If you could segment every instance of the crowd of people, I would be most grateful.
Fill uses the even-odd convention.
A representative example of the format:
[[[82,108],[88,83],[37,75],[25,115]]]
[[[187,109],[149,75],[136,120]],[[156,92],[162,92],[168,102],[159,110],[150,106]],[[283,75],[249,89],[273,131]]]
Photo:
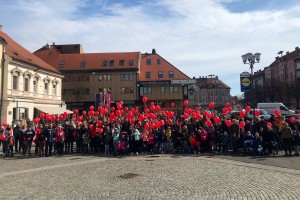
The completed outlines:
[[[129,155],[167,153],[183,153],[192,154],[215,153],[217,152],[224,153],[228,152],[270,156],[278,154],[279,151],[284,150],[286,156],[299,156],[300,136],[299,132],[300,130],[299,124],[295,121],[287,120],[283,115],[275,116],[272,121],[266,122],[263,117],[257,116],[253,119],[245,117],[232,117],[227,113],[217,114],[206,110],[201,113],[198,109],[186,109],[184,113],[179,117],[175,118],[173,113],[165,111],[161,109],[144,109],[142,113],[127,108],[124,112],[119,110],[104,108],[100,108],[107,110],[95,114],[94,112],[88,115],[79,115],[78,113],[71,115],[66,114],[56,118],[44,114],[43,118],[36,118],[33,125],[29,124],[28,125],[17,122],[13,127],[8,124],[2,124],[0,131],[0,138],[4,156],[11,156],[18,154],[29,156],[33,154],[40,156],[50,157],[54,155],[59,156],[66,154],[122,155]]]

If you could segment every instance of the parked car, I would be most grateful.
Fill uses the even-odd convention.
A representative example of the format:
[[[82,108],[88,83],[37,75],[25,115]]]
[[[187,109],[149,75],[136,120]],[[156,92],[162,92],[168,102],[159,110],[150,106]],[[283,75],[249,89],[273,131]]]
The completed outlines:
[[[254,118],[255,118],[254,110],[258,110],[260,113],[261,114],[257,117],[264,117],[265,120],[268,121],[270,120],[271,116],[268,112],[262,109],[251,109],[249,113],[247,113],[246,117],[249,118],[253,119]],[[233,111],[229,113],[229,116],[231,116],[231,118],[238,118],[236,119],[240,118],[240,111]]]
[[[279,110],[282,115],[291,115],[295,114],[295,111],[291,110],[290,110],[282,103],[258,103],[257,106],[258,109],[262,109],[266,110],[269,114],[274,114],[275,109],[276,110]]]
[[[299,118],[300,114],[291,114],[293,115],[289,115],[285,116],[286,120],[290,120],[291,117],[294,117],[295,118],[297,123],[300,123],[300,119]]]

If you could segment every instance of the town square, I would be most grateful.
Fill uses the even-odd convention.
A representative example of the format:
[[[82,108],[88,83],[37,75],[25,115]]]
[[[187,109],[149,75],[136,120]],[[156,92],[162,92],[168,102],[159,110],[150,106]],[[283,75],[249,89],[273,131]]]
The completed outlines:
[[[4,0],[0,14],[0,193],[0,199],[230,199],[279,199],[300,199],[300,64],[299,33],[300,5],[296,0],[279,1],[239,0],[93,0],[13,1]]]

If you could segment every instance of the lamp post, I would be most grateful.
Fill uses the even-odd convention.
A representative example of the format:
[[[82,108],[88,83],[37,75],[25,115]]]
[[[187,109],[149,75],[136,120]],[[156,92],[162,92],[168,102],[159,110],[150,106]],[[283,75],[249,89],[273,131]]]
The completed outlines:
[[[260,59],[261,53],[257,53],[253,54],[252,53],[249,53],[245,54],[241,56],[244,64],[248,64],[250,65],[251,73],[251,79],[252,95],[252,105],[254,108],[254,95],[253,78],[253,71],[254,65],[255,63],[259,63]]]

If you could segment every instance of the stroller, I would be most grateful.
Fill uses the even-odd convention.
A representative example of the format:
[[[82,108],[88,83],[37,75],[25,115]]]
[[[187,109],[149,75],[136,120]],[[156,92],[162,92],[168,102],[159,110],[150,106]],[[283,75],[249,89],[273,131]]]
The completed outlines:
[[[124,154],[123,155],[127,154],[128,150],[127,152],[128,147],[127,149],[128,141],[127,132],[121,132],[120,137],[120,139],[118,143],[118,154],[120,155]]]

